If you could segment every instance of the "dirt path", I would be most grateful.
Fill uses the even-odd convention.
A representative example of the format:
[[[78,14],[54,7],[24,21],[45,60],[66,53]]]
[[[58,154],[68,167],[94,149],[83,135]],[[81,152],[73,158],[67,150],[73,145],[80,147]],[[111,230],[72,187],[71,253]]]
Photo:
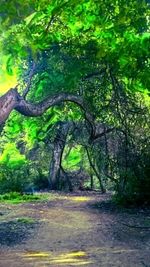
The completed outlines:
[[[149,226],[150,218],[150,214],[148,210],[120,210],[113,205],[109,200],[109,195],[100,195],[92,193],[89,195],[78,194],[62,195],[55,194],[54,197],[47,201],[35,203],[27,203],[16,205],[0,204],[0,267],[45,267],[49,266],[54,267],[64,266],[69,267],[69,266],[120,267],[139,267],[145,266],[150,267],[150,230]]]

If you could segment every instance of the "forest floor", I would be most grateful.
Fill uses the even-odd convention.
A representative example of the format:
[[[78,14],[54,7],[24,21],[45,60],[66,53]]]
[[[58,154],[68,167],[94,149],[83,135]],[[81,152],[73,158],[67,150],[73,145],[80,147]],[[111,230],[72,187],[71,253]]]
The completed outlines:
[[[150,267],[150,209],[139,209],[133,208],[131,209],[119,208],[110,201],[110,194],[104,194],[102,195],[95,192],[76,192],[78,193],[66,194],[51,193],[49,199],[44,201],[16,204],[0,203],[0,267],[54,267],[68,266],[120,267],[141,267],[145,266]]]

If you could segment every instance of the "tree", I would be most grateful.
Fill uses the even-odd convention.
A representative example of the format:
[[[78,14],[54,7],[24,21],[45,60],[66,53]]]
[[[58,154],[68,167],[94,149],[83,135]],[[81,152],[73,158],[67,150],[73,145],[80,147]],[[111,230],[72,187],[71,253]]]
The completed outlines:
[[[79,3],[75,1],[52,1],[48,3],[44,1],[34,2],[33,0],[30,4],[28,0],[26,3],[15,0],[15,4],[12,0],[9,4],[10,15],[8,9],[8,3],[3,2],[1,7],[2,17],[1,31],[6,33],[1,38],[2,48],[8,56],[7,65],[8,73],[13,70],[14,64],[18,64],[24,60],[29,61],[29,65],[33,59],[39,61],[40,54],[50,51],[54,54],[54,50],[58,50],[57,54],[63,53],[65,58],[66,55],[72,60],[69,56],[75,54],[75,59],[79,58],[78,62],[84,61],[86,67],[81,70],[79,74],[76,73],[76,85],[82,77],[92,75],[101,76],[105,87],[111,84],[115,84],[120,83],[129,90],[138,90],[147,91],[149,84],[149,79],[148,70],[149,66],[148,59],[149,44],[148,21],[148,5],[144,0],[140,6],[138,0],[125,2],[115,1],[87,2],[83,0]],[[95,103],[95,99],[99,96],[96,89],[91,100]],[[84,96],[88,101],[91,96],[85,89]],[[109,73],[111,70],[112,81]],[[134,12],[134,21],[132,15]],[[71,92],[69,87],[68,92]]]
[[[15,109],[20,113],[23,115],[31,117],[41,116],[47,109],[53,106],[58,104],[63,101],[70,101],[75,103],[81,107],[85,112],[85,115],[92,127],[93,124],[91,115],[87,113],[86,112],[86,109],[81,98],[77,96],[66,94],[60,94],[50,98],[48,98],[37,104],[33,104],[29,102],[28,102],[19,94],[17,90],[13,89],[10,89],[7,93],[0,98],[0,124],[2,124],[5,122],[9,115],[12,110]]]
[[[2,16],[0,29],[1,33],[1,74],[7,72],[10,76],[17,75],[20,82],[16,89],[11,89],[0,97],[0,122],[1,128],[10,115],[11,111],[15,110],[21,114],[30,117],[34,117],[43,115],[48,117],[48,109],[63,102],[76,103],[83,111],[83,116],[80,120],[82,126],[85,118],[88,123],[85,123],[89,139],[84,145],[88,147],[89,155],[92,163],[96,163],[96,170],[99,177],[111,178],[115,182],[123,185],[122,191],[127,191],[129,169],[130,171],[129,156],[132,152],[139,155],[144,147],[148,148],[148,143],[142,144],[142,140],[136,135],[137,140],[133,142],[134,131],[136,130],[137,120],[143,125],[143,134],[147,136],[149,105],[149,17],[149,4],[145,1],[133,0],[127,1],[87,1],[83,0],[79,2],[73,0],[69,1],[30,1],[25,2],[16,0],[7,2],[3,0],[0,9]],[[72,121],[79,113],[72,104],[68,104],[59,109],[67,112],[72,109],[73,114]],[[98,124],[104,124],[109,131],[101,135],[97,128]],[[142,148],[137,146],[138,139]],[[137,127],[137,131],[139,134],[141,128]],[[112,144],[116,141],[117,147]]]

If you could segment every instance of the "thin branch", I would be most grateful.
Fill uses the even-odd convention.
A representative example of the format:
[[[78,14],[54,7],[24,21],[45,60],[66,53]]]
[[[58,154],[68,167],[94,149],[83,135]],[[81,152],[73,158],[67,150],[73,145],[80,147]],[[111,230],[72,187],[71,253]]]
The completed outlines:
[[[61,11],[61,9],[70,1],[67,1],[61,4],[61,5],[54,9],[52,13],[53,13],[49,21],[45,30],[45,33],[43,34],[47,34],[49,29],[53,22],[56,17],[59,21],[60,19],[57,17]],[[57,16],[55,16],[56,14],[57,11]]]
[[[45,34],[47,34],[49,29],[52,24],[54,20],[54,16],[52,15],[49,21],[45,30]]]
[[[94,141],[98,140],[96,139],[103,137],[101,136],[105,136],[105,134],[109,133],[117,129],[115,128],[117,127],[112,127],[114,128],[109,128],[105,130],[101,133],[95,135],[94,137]]]
[[[90,158],[90,153],[87,146],[85,146],[85,149],[87,154],[88,160],[90,164],[90,165],[92,168],[99,181],[102,194],[103,193],[107,192],[106,191],[104,187],[100,176],[97,170],[95,165],[92,161],[91,156]]]
[[[83,81],[87,79],[93,78],[94,76],[94,78],[103,74],[106,72],[106,68],[101,69],[100,71],[98,71],[91,73],[85,75],[82,79]]]

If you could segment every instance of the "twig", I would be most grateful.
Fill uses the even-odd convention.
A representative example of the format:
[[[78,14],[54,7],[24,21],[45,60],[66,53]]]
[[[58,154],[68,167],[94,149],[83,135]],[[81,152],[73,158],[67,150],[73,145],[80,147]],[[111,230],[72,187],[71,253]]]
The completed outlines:
[[[111,132],[117,129],[114,127],[110,128],[109,128],[105,130],[101,133],[95,135],[94,137],[94,141],[98,139],[99,138],[100,138],[106,134]]]
[[[48,25],[47,25],[45,30],[45,34],[47,34],[49,29],[52,24],[54,20],[54,16],[51,16],[50,21],[49,19]]]

